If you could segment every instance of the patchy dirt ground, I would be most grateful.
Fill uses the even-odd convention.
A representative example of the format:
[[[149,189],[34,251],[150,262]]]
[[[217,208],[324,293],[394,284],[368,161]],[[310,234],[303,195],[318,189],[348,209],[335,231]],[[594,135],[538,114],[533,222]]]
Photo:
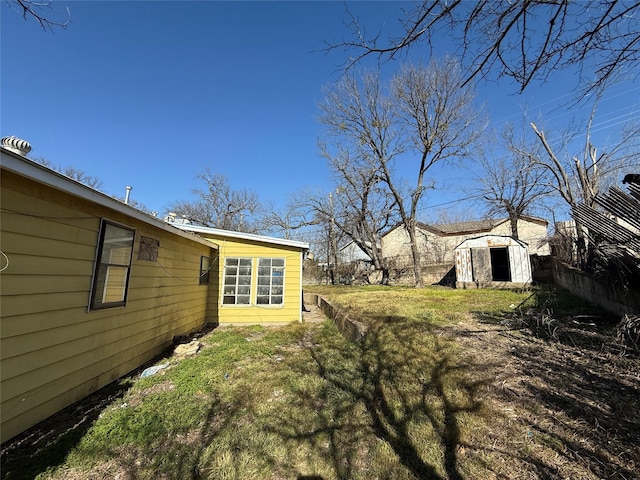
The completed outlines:
[[[492,460],[497,478],[619,479],[623,480],[640,479],[640,359],[637,352],[622,348],[611,335],[605,335],[594,323],[569,320],[542,331],[503,319],[487,318],[470,318],[465,322],[448,327],[443,334],[459,343],[474,364],[475,375],[492,380],[482,401],[497,414],[478,436],[485,438],[485,447]]]
[[[327,318],[324,314],[318,307],[318,306],[308,302],[305,305],[305,311],[303,311],[303,321],[306,323],[316,323],[323,322]]]

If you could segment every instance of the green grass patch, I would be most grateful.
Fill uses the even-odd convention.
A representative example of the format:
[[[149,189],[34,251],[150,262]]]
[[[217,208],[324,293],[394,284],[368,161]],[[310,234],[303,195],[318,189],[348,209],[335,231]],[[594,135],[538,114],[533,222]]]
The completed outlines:
[[[313,288],[350,315],[367,324],[367,335],[359,344],[346,341],[332,321],[313,324],[294,324],[282,327],[220,327],[201,339],[205,346],[196,356],[178,361],[169,357],[161,361],[171,366],[146,379],[132,379],[133,385],[123,396],[110,403],[59,464],[43,464],[39,478],[181,478],[220,479],[312,478],[335,479],[488,478],[505,467],[491,464],[491,455],[483,450],[495,412],[482,401],[494,379],[478,373],[458,343],[442,335],[442,327],[465,320],[477,312],[496,316],[517,308],[532,308],[550,297],[533,291],[455,290],[432,287],[422,289],[370,286],[366,287]],[[550,434],[540,442],[558,452],[563,444]],[[474,456],[465,455],[464,445],[481,444]],[[14,469],[5,478],[22,478]],[[480,442],[476,431],[488,431]]]
[[[541,300],[536,290],[467,290],[438,287],[428,287],[421,289],[406,287],[363,286],[350,287],[313,286],[312,290],[327,297],[335,305],[346,311],[373,321],[388,321],[395,318],[401,318],[426,322],[435,327],[464,319],[471,312],[479,312],[494,314],[512,310],[516,306],[525,307],[538,305]]]
[[[477,411],[472,385],[458,365],[455,345],[437,338],[424,327],[427,320],[396,316],[392,321],[375,323],[363,344],[348,343],[332,322],[313,325],[294,325],[284,328],[225,328],[206,336],[206,346],[196,357],[182,360],[152,377],[140,380],[123,398],[110,405],[68,456],[64,465],[41,476],[61,479],[72,474],[91,476],[93,472],[107,470],[111,475],[124,474],[137,478],[294,478],[312,474],[326,478],[408,478],[430,474],[442,479],[448,474],[444,451],[458,439],[457,415]]]

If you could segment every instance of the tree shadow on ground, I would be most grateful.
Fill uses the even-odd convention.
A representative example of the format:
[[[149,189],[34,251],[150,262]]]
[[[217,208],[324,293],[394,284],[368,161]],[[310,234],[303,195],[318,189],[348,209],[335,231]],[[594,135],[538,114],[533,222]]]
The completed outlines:
[[[293,366],[303,375],[323,379],[323,387],[313,396],[299,390],[299,408],[277,423],[272,422],[269,427],[286,441],[307,442],[315,448],[324,445],[327,459],[333,466],[335,478],[350,478],[368,471],[374,478],[463,479],[457,453],[462,440],[460,416],[480,415],[481,407],[477,391],[488,383],[488,379],[472,381],[467,374],[470,367],[457,355],[453,344],[434,335],[428,324],[397,317],[386,317],[368,321],[366,336],[358,343],[338,343],[310,349],[310,361]],[[372,452],[381,441],[393,451],[386,462]],[[311,425],[304,411],[314,409],[316,414]]]
[[[478,312],[476,316],[488,329],[469,332],[469,337],[482,337],[482,342],[489,348],[501,351],[505,361],[504,368],[495,372],[496,386],[502,387],[491,390],[493,397],[504,405],[511,405],[522,424],[527,426],[527,436],[531,445],[526,447],[528,463],[549,464],[549,459],[554,458],[557,465],[575,465],[582,473],[572,472],[572,476],[583,478],[602,478],[626,480],[636,478],[640,467],[640,380],[638,376],[639,359],[624,354],[611,333],[611,321],[599,323],[596,316],[591,316],[585,321],[583,311],[573,317],[565,312],[558,316],[548,309],[521,313],[511,312],[496,316]],[[566,478],[567,472],[547,471],[548,478]],[[529,320],[521,321],[524,314],[529,316]]]
[[[520,384],[522,407],[533,413],[541,409],[549,414],[539,417],[532,415],[531,426],[534,435],[539,435],[558,455],[573,459],[579,459],[597,478],[610,478],[628,479],[636,477],[640,464],[640,385],[637,379],[615,366],[616,360],[611,358],[599,358],[575,347],[559,346],[554,355],[548,355],[547,348],[538,348],[534,343],[513,345],[512,352],[528,375],[528,379]]]
[[[130,443],[109,448],[101,444],[83,447],[82,454],[99,460],[91,471],[82,473],[80,478],[114,478],[133,479],[156,478],[203,479],[210,478],[206,470],[206,463],[207,451],[215,441],[216,436],[233,427],[238,409],[243,407],[241,403],[233,404],[221,401],[217,394],[213,394],[194,400],[203,404],[202,421],[199,427],[186,431],[168,431],[161,412],[157,412],[155,418],[145,417],[145,431],[141,434],[146,438],[146,442]],[[129,419],[122,417],[123,428],[127,428]],[[240,474],[235,478],[243,478]]]
[[[367,334],[356,344],[341,337],[331,323],[298,326],[295,334],[284,335],[276,353],[255,338],[241,346],[232,370],[216,370],[205,391],[195,390],[184,409],[197,408],[200,417],[186,429],[163,417],[171,377],[154,379],[123,398],[128,408],[113,407],[123,416],[117,428],[124,431],[139,418],[144,438],[129,442],[83,445],[84,452],[100,463],[94,470],[66,478],[180,478],[244,478],[433,479],[496,478],[596,478],[631,479],[640,466],[638,362],[604,352],[548,341],[499,325],[500,320],[485,318],[485,325],[471,324],[468,331],[436,328],[425,318],[424,322],[396,317],[367,319]],[[207,379],[216,363],[213,344],[196,359],[206,365],[196,370],[185,369],[185,378],[200,371]],[[143,410],[136,402],[155,402],[156,410]],[[49,463],[53,467],[63,460],[68,448]],[[94,414],[99,415],[108,404],[101,404]],[[9,478],[34,478],[35,474]],[[123,395],[120,391],[108,403]],[[484,429],[481,435],[470,429]],[[568,464],[578,466],[568,472]],[[515,413],[509,419],[506,409]],[[254,347],[248,355],[246,345]]]

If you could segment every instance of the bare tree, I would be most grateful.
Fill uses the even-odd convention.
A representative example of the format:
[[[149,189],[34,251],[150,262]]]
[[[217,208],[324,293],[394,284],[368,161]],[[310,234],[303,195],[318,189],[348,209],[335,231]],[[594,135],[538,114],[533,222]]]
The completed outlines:
[[[35,162],[64,175],[93,189],[99,190],[102,188],[103,182],[99,178],[88,174],[82,170],[72,166],[62,166],[54,164],[44,157],[38,157],[31,159]]]
[[[543,180],[547,172],[540,166],[539,159],[541,154],[539,142],[533,145],[528,143],[525,136],[516,137],[512,126],[508,124],[503,133],[503,138],[507,154],[490,158],[486,155],[481,156],[482,173],[479,178],[479,185],[478,192],[481,198],[488,207],[488,216],[498,215],[506,212],[510,221],[512,238],[518,239],[518,219],[529,212],[533,205],[543,197],[549,194],[551,189]]]
[[[69,25],[70,19],[70,11],[66,7],[64,14],[53,8],[52,0],[4,0],[8,5],[22,16],[26,20],[30,18],[38,22],[43,29],[52,31],[57,27],[65,29]]]
[[[320,222],[313,211],[299,204],[299,196],[294,195],[289,200],[284,209],[277,209],[271,202],[259,208],[258,217],[256,221],[257,230],[265,232],[271,232],[287,239],[291,239],[304,240],[307,234],[308,227],[317,226]],[[302,196],[305,198],[313,195]],[[316,192],[314,195],[321,195]]]
[[[77,167],[71,166],[60,166],[54,164],[44,157],[36,157],[31,160],[59,173],[95,190],[102,191],[103,181],[97,177],[92,176]],[[130,206],[139,210],[147,214],[152,215],[153,213],[146,205],[134,199],[128,199],[126,203]],[[121,202],[125,203],[125,199],[126,198],[120,195],[111,195],[112,197]]]
[[[596,100],[587,123],[583,149],[580,153],[570,154],[567,146],[569,141],[565,138],[560,146],[553,146],[542,129],[531,123],[531,127],[544,149],[545,155],[538,158],[537,163],[546,170],[546,181],[548,186],[562,198],[571,211],[575,211],[578,204],[583,204],[590,208],[596,208],[596,195],[607,188],[616,177],[623,173],[625,168],[637,167],[639,160],[638,150],[640,139],[640,126],[636,124],[628,124],[621,131],[617,140],[599,151],[590,139],[597,106]],[[593,250],[587,241],[587,232],[577,220],[576,227],[577,264],[581,269],[590,270]]]
[[[170,204],[169,209],[182,217],[209,227],[252,233],[257,231],[253,216],[258,210],[260,205],[256,193],[244,189],[236,190],[231,188],[226,177],[220,174],[213,174],[207,169],[196,177],[206,183],[205,189],[194,189],[194,193],[199,197],[197,201],[180,201]]]
[[[426,45],[432,49],[434,40],[448,35],[459,47],[458,53],[468,67],[465,74],[465,82],[493,74],[513,78],[523,91],[534,79],[546,80],[553,71],[578,65],[587,90],[603,88],[610,79],[622,73],[633,72],[640,61],[640,0],[530,0],[518,1],[488,0],[473,2],[458,0],[425,0],[413,9],[404,12],[399,22],[399,34],[368,34],[364,25],[350,12],[350,39],[328,45],[330,49],[339,48],[357,52],[347,62],[347,69],[367,56],[376,56],[381,60],[392,59],[413,46]],[[583,72],[583,66],[589,66],[589,71]]]
[[[322,113],[320,120],[327,128],[329,135],[340,139],[341,148],[348,153],[349,162],[358,159],[374,179],[378,178],[386,185],[410,241],[416,287],[423,287],[421,262],[416,233],[418,209],[425,191],[433,182],[427,175],[434,165],[460,159],[470,154],[472,145],[479,135],[477,124],[480,114],[474,103],[474,95],[470,87],[462,87],[459,70],[453,62],[448,60],[441,62],[433,62],[427,67],[405,67],[391,80],[389,88],[385,89],[376,74],[363,74],[360,84],[353,76],[344,77],[327,95],[321,107]],[[406,188],[407,180],[397,173],[396,162],[407,162],[413,172],[409,181],[413,186]]]
[[[321,144],[321,154],[326,158],[338,184],[335,195],[331,194],[330,203],[332,222],[371,259],[375,269],[382,273],[380,283],[387,285],[389,281],[389,264],[383,253],[380,240],[382,232],[397,221],[395,201],[383,182],[376,164],[371,162],[369,158],[352,158],[345,146],[338,146],[337,153],[330,153],[326,145]]]
[[[372,212],[368,210],[368,201],[374,196],[369,193],[357,197],[354,188],[372,191],[371,186],[359,185],[343,183],[327,194],[309,191],[301,191],[292,196],[290,203],[290,208],[294,213],[287,218],[295,218],[300,223],[294,224],[293,228],[302,228],[313,225],[315,229],[314,249],[321,258],[326,258],[328,280],[333,284],[336,280],[336,272],[343,270],[340,265],[339,248],[352,241],[361,247],[370,257],[378,259],[376,266],[382,271],[382,258],[378,241],[376,253],[372,253],[370,243],[367,239],[368,232],[374,231],[373,235],[379,234],[380,229],[375,227],[379,222],[377,218],[371,220]],[[363,198],[360,204],[353,198]],[[374,224],[365,224],[370,220]]]
[[[337,279],[336,271],[339,265],[338,248],[345,243],[345,235],[336,217],[333,191],[328,194],[308,190],[304,190],[292,195],[290,202],[290,209],[295,212],[293,218],[304,219],[305,224],[315,226],[311,234],[311,242],[318,257],[327,259],[325,271],[329,283],[335,284]]]
[[[324,102],[320,104],[321,114],[319,120],[326,128],[326,135],[333,147],[331,152],[326,142],[321,144],[321,154],[328,160],[340,192],[341,218],[340,228],[374,261],[374,266],[382,271],[384,283],[388,280],[388,267],[379,246],[379,236],[381,228],[392,213],[393,203],[380,188],[381,183],[386,181],[382,172],[382,166],[391,164],[405,149],[398,127],[398,120],[392,100],[375,73],[364,73],[359,80],[354,76],[346,76],[326,91]],[[377,211],[379,207],[383,212]]]
[[[397,108],[400,125],[409,149],[412,154],[407,160],[412,163],[414,174],[412,179],[413,185],[408,197],[404,195],[398,186],[400,182],[388,163],[380,165],[383,177],[396,201],[400,217],[410,240],[416,285],[417,289],[423,286],[420,254],[416,232],[418,209],[426,189],[435,185],[434,179],[426,177],[434,165],[441,163],[451,164],[471,155],[473,146],[481,134],[483,117],[480,109],[475,102],[475,92],[468,86],[463,86],[459,68],[450,58],[443,61],[433,61],[426,67],[405,66],[392,82],[394,97],[397,103]]]

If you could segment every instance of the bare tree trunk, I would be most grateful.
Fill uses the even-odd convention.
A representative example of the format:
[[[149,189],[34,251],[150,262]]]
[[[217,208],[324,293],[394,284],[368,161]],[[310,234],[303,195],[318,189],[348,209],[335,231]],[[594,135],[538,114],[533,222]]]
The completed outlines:
[[[514,239],[518,240],[519,239],[518,232],[518,217],[515,213],[509,212],[510,225],[511,229],[511,235]]]
[[[382,277],[380,283],[382,285],[389,285],[390,279],[390,271],[388,267],[383,267],[381,271],[382,271]]]
[[[591,263],[589,243],[586,236],[584,228],[578,221],[575,222],[576,228],[576,238],[577,260],[577,265],[579,269],[585,271],[589,271]]]
[[[413,262],[413,267],[415,282],[415,288],[423,288],[424,286],[422,275],[420,252],[419,251],[415,228],[415,220],[411,219],[408,223],[409,223],[407,230],[410,240],[411,250]]]

